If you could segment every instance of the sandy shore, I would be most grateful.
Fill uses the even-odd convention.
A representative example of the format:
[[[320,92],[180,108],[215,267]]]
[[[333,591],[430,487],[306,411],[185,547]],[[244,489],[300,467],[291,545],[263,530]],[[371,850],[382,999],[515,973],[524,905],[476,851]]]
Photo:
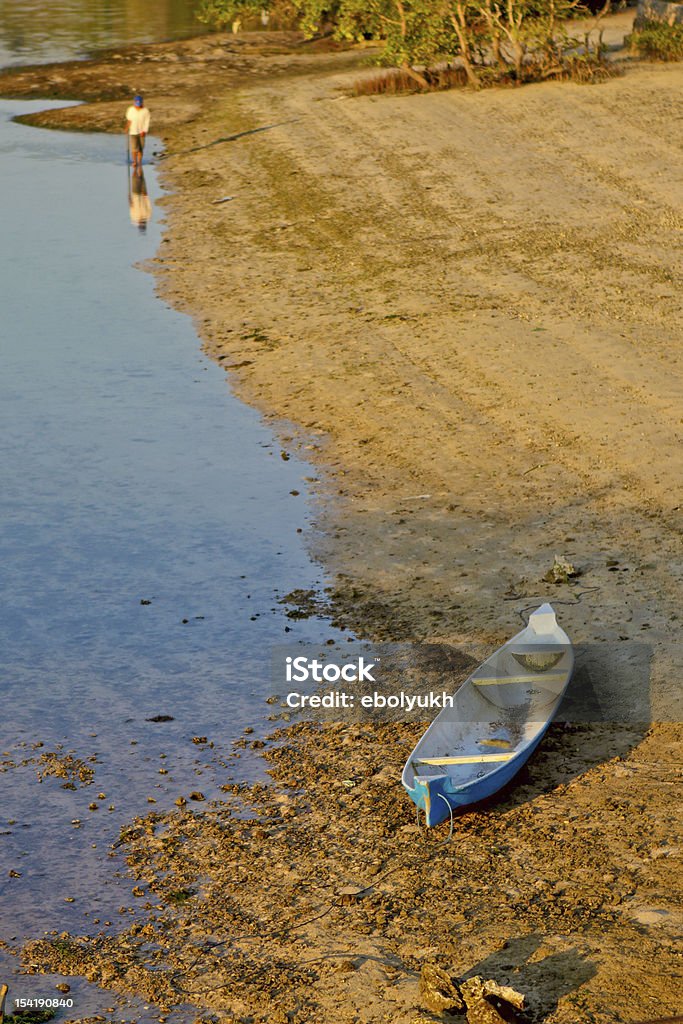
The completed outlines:
[[[168,231],[154,264],[163,298],[193,315],[208,351],[227,369],[239,394],[274,420],[285,447],[299,445],[320,468],[316,553],[337,579],[328,599],[335,614],[367,637],[476,643],[502,640],[519,627],[518,612],[550,595],[573,639],[652,645],[655,718],[671,719],[680,688],[682,398],[681,363],[683,190],[676,96],[683,82],[682,67],[628,64],[624,76],[594,87],[555,83],[514,90],[353,99],[348,90],[364,69],[362,51],[320,52],[274,34],[261,41],[216,37],[125,52],[96,61],[0,75],[4,95],[85,97],[89,105],[32,119],[56,127],[113,129],[132,89],[143,89],[165,143]],[[680,726],[666,722],[650,730],[628,726],[555,728],[519,785],[495,806],[457,819],[454,842],[418,832],[396,777],[416,730],[292,729],[266,748],[276,779],[272,789],[244,791],[211,813],[153,816],[127,833],[134,882],[154,894],[148,927],[138,932],[32,948],[29,962],[73,971],[172,1005],[187,1000],[227,1021],[368,1022],[454,1019],[420,1007],[418,976],[426,963],[461,979],[474,973],[510,982],[529,995],[530,1019],[551,1024],[630,1022],[680,1011],[683,998],[674,958],[674,938],[681,933],[679,852],[672,796],[681,771]],[[542,582],[557,553],[582,572],[571,584]],[[243,802],[259,813],[244,821]],[[348,884],[363,891],[346,901]]]

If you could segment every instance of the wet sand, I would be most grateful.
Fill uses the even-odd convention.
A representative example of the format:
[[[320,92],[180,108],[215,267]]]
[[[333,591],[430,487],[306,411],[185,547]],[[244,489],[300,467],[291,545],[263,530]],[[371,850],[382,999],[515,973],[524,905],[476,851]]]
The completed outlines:
[[[683,758],[678,727],[662,726],[652,732],[617,726],[554,728],[515,786],[494,804],[456,817],[451,842],[445,829],[422,831],[396,779],[417,730],[404,726],[327,726],[318,730],[302,724],[283,731],[264,749],[276,784],[231,789],[224,804],[200,814],[185,811],[135,820],[122,834],[135,902],[148,908],[147,920],[124,927],[117,935],[62,936],[29,944],[23,958],[37,970],[83,974],[91,981],[171,1007],[185,1000],[215,1013],[218,1021],[397,1022],[458,1020],[423,1009],[418,982],[425,967],[438,966],[458,981],[476,975],[506,983],[526,994],[529,1020],[549,1024],[630,1021],[656,1017],[681,1007],[676,947],[682,924],[675,800]]]
[[[674,700],[680,699],[681,271],[682,188],[675,94],[683,83],[682,67],[627,63],[624,76],[594,87],[552,83],[513,90],[354,100],[347,93],[363,69],[364,51],[323,52],[273,34],[264,39],[218,37],[128,51],[118,58],[0,75],[0,93],[87,98],[90,105],[32,119],[55,127],[112,130],[132,89],[143,88],[166,146],[167,234],[154,264],[163,298],[193,315],[207,349],[229,372],[232,385],[320,466],[317,554],[337,575],[328,600],[337,617],[370,639],[441,639],[465,645],[500,642],[519,628],[519,612],[538,598],[551,597],[572,639],[652,646],[654,725],[555,726],[520,781],[499,803],[456,819],[454,839],[418,830],[397,776],[419,728],[294,726],[266,747],[276,783],[239,792],[209,812],[154,815],[125,832],[133,885],[149,898],[149,921],[112,938],[93,936],[31,947],[29,963],[71,972],[172,1005],[187,1000],[225,1020],[407,1022],[450,1019],[420,1007],[419,974],[424,964],[439,965],[459,980],[473,973],[509,982],[528,994],[530,1019],[553,1024],[628,1022],[680,1012],[683,997],[673,955],[680,929],[680,848],[674,797],[683,759]],[[556,554],[569,558],[582,574],[566,584],[543,582]]]

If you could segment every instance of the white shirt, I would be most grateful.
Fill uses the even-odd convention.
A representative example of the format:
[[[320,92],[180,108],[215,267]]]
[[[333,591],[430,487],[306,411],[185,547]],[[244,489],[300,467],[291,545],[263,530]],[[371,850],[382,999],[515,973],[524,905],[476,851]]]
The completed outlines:
[[[127,109],[126,118],[130,122],[129,135],[147,134],[149,129],[150,117],[150,111],[145,107],[139,108],[132,105]]]

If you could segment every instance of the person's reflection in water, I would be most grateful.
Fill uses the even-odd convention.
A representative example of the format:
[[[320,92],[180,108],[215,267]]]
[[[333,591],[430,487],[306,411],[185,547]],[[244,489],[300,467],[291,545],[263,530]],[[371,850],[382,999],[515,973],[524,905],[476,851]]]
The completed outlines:
[[[145,232],[152,213],[152,205],[148,195],[144,174],[141,167],[135,167],[129,177],[129,187],[128,198],[131,223],[137,226],[140,232]]]

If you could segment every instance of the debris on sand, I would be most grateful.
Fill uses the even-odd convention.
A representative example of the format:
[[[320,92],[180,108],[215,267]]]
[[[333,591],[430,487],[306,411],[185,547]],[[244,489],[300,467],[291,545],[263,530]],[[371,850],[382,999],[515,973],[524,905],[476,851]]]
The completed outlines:
[[[516,1016],[515,1011],[523,1011],[525,1004],[525,996],[511,987],[501,985],[491,979],[485,980],[477,975],[459,984],[453,980],[446,970],[432,964],[424,964],[420,975],[419,988],[422,1006],[437,1013],[467,1014],[468,1024],[512,1024],[521,1019]]]
[[[465,1003],[456,986],[446,971],[434,965],[425,964],[422,969],[419,984],[422,1005],[429,1010],[440,1012],[446,1011],[460,1013],[465,1012]]]
[[[572,578],[578,577],[582,573],[573,564],[564,557],[559,555],[555,555],[553,565],[543,577],[544,582],[557,584],[566,583]]]
[[[514,1011],[523,1011],[525,1003],[525,996],[509,986],[502,986],[493,980],[483,980],[480,976],[475,976],[462,983],[460,988],[466,1007],[468,1024],[513,1024],[520,1019]]]

